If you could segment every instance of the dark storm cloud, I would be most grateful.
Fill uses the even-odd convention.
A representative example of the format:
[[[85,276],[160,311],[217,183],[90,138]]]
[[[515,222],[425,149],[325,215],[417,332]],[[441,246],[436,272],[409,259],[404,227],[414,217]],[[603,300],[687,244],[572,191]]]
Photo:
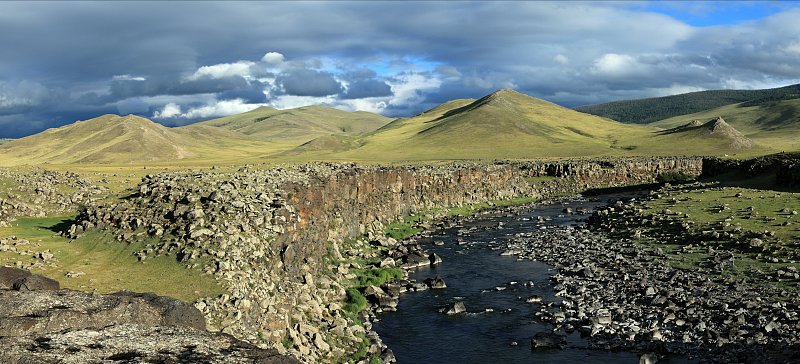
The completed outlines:
[[[275,82],[282,86],[285,93],[290,95],[303,96],[314,96],[318,97],[323,96],[334,95],[343,91],[342,86],[334,77],[332,73],[308,69],[294,69],[278,76]]]
[[[692,27],[679,20],[646,10],[646,5],[626,3],[460,2],[99,2],[0,2],[0,59],[0,136],[17,136],[107,112],[132,112],[149,117],[169,103],[179,104],[183,115],[212,115],[189,110],[208,106],[214,110],[241,110],[212,103],[236,100],[246,104],[270,103],[288,96],[317,97],[333,95],[334,104],[363,107],[366,98],[381,99],[370,105],[390,116],[410,115],[454,98],[479,97],[499,88],[512,88],[568,106],[627,98],[646,97],[698,89],[771,87],[800,80],[800,10],[792,9],[755,21],[724,26]],[[270,50],[283,56],[261,59]],[[409,71],[421,77],[397,77]]]
[[[372,97],[390,96],[392,93],[391,88],[385,81],[370,79],[365,80],[356,80],[349,84],[347,92],[341,97],[345,99],[356,99]]]
[[[241,77],[236,76],[234,77],[214,78],[206,77],[188,80],[170,79],[150,79],[142,81],[130,80],[116,80],[111,82],[108,98],[109,102],[116,101],[132,97],[143,96],[170,95],[190,95],[210,93],[218,93],[233,90],[237,90],[250,88],[250,83]]]

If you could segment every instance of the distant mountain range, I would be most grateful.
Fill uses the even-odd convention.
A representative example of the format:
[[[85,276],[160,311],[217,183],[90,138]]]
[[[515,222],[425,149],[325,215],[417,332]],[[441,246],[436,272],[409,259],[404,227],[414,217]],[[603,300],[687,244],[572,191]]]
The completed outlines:
[[[341,135],[352,136],[374,131],[393,120],[377,114],[366,112],[348,112],[325,106],[306,106],[287,110],[279,110],[268,107],[260,107],[254,110],[244,113],[198,123],[187,128],[193,128],[199,126],[213,126],[244,134],[258,139],[278,142],[303,143],[320,136],[335,135]]]
[[[655,99],[635,100],[604,105],[618,105],[629,114],[647,114],[646,107],[653,106],[656,114],[670,116],[647,124],[627,123],[570,109],[511,90],[500,90],[479,99],[452,100],[413,117],[393,119],[366,112],[348,112],[321,106],[310,106],[286,110],[263,107],[248,112],[177,128],[167,128],[142,117],[107,115],[48,130],[38,134],[0,144],[0,164],[7,165],[50,163],[153,164],[187,163],[192,164],[326,160],[381,161],[477,159],[518,159],[613,155],[717,155],[728,154],[751,155],[786,150],[800,150],[800,98],[793,98],[797,85],[778,89],[755,91],[710,91]],[[688,114],[672,115],[698,108],[704,101],[709,108]],[[671,105],[669,113],[656,105]],[[757,97],[740,102],[744,94]],[[678,100],[689,100],[682,109]],[[738,102],[716,106],[731,99]],[[595,105],[595,111],[602,109],[602,105]]]
[[[800,98],[800,84],[777,88],[760,90],[709,90],[662,97],[619,101],[593,105],[582,106],[573,108],[578,111],[608,118],[625,123],[645,124],[682,115],[696,113],[721,107],[727,105],[743,103],[743,106],[760,106],[775,102]]]

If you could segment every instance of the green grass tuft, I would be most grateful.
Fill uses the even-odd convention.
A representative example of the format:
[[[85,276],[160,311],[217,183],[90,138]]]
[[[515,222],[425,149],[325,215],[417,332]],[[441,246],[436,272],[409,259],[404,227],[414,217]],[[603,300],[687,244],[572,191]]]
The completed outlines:
[[[696,176],[684,173],[685,172],[666,172],[657,176],[656,180],[660,183],[687,183],[696,180]]]

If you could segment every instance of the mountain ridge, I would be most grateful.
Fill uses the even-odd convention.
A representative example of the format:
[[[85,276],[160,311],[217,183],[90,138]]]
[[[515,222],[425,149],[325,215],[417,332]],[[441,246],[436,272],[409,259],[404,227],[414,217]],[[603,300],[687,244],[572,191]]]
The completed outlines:
[[[87,163],[96,162],[100,163],[115,162],[151,161],[181,159],[195,155],[189,149],[192,141],[166,127],[141,117],[133,115],[122,116],[107,114],[98,117],[55,128],[1,145],[0,149],[13,156],[27,156],[32,159],[39,159],[54,163]]]
[[[262,107],[243,113],[197,123],[184,127],[191,128],[199,126],[208,126],[217,127],[237,132],[255,139],[291,144],[296,146],[321,136],[330,135],[342,135],[351,136],[373,131],[389,123],[392,119],[376,114],[362,111],[350,112],[320,105],[312,105],[295,108],[280,110],[269,107]]]
[[[776,88],[757,90],[709,90],[659,97],[616,101],[605,103],[575,107],[574,110],[605,117],[622,122],[628,123],[645,124],[678,116],[690,114],[733,104],[746,103],[750,106],[754,106],[773,101],[787,100],[800,98],[800,83]]]
[[[402,161],[471,159],[519,159],[651,155],[718,155],[742,153],[754,154],[779,150],[800,149],[800,143],[783,140],[774,144],[761,137],[764,133],[755,127],[740,129],[738,123],[726,123],[727,113],[713,116],[714,123],[690,121],[713,119],[709,117],[699,117],[679,123],[645,125],[627,124],[570,109],[505,88],[478,99],[460,99],[448,101],[410,118],[391,119],[369,113],[352,113],[324,106],[309,106],[285,110],[263,107],[240,114],[181,127],[169,128],[137,116],[106,115],[54,129],[0,145],[0,164],[60,163],[96,163],[100,164],[167,163],[184,160],[194,163],[334,160],[361,161]],[[800,130],[800,124],[792,121],[785,128],[771,133],[790,139],[781,130]],[[790,101],[770,101],[746,109],[755,112],[774,103],[794,103]]]

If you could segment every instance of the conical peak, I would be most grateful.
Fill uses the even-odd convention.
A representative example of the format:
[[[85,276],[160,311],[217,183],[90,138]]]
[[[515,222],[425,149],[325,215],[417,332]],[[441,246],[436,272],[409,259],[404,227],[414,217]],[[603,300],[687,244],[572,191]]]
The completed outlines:
[[[705,125],[709,127],[709,129],[713,131],[721,129],[735,129],[729,125],[722,117],[719,117],[715,119],[710,121]]]

